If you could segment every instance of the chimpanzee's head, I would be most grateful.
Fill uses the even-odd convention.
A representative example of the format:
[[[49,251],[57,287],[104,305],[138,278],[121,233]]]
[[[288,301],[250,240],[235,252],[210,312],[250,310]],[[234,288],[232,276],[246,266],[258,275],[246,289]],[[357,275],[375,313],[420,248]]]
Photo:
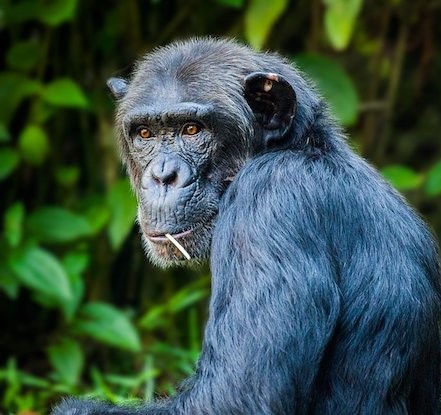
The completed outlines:
[[[165,235],[170,233],[195,260],[206,258],[209,254],[212,230],[218,211],[219,202],[226,189],[248,157],[283,136],[289,128],[295,107],[295,95],[292,88],[281,75],[276,75],[270,66],[273,61],[280,66],[280,61],[269,55],[259,54],[233,42],[205,39],[173,44],[145,56],[137,65],[131,81],[118,78],[110,78],[107,84],[118,102],[117,119],[116,124],[121,152],[139,202],[138,219],[147,251],[152,260],[163,267],[184,260],[183,255]]]

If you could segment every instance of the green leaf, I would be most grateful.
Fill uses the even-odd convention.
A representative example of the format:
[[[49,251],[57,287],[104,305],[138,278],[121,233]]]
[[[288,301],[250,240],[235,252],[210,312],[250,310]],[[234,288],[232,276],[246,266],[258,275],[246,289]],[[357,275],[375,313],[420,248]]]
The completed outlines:
[[[13,26],[26,21],[34,19],[37,14],[38,7],[38,3],[34,0],[23,0],[19,1],[0,1],[1,8],[0,21],[1,24],[6,23],[7,26]]]
[[[332,112],[345,126],[353,125],[357,120],[359,104],[359,98],[353,82],[342,67],[338,63],[331,59],[317,55],[308,53],[299,55],[295,58],[295,62],[299,67],[303,71],[315,82],[319,90],[328,102]]]
[[[6,142],[10,140],[10,134],[6,127],[3,123],[0,122],[0,142]]]
[[[84,365],[84,355],[81,348],[77,342],[69,339],[64,339],[58,344],[50,346],[48,350],[48,355],[50,363],[56,371],[56,373],[61,381],[70,386],[75,386],[79,381]]]
[[[81,313],[82,317],[75,323],[75,328],[78,333],[85,334],[103,343],[123,349],[138,352],[141,348],[140,340],[136,330],[126,315],[116,308],[108,304],[95,302],[87,304],[81,309]]]
[[[16,168],[18,165],[20,160],[17,152],[14,148],[5,147],[0,149],[0,180],[2,180],[9,176]]]
[[[8,51],[6,57],[6,61],[9,67],[20,70],[27,71],[33,69],[36,65],[40,56],[40,51],[39,46],[37,42],[33,40],[28,40],[30,41],[26,41],[15,43]]]
[[[274,24],[284,11],[288,4],[288,0],[276,0],[272,1],[262,0],[250,0],[245,16],[245,36],[250,45],[259,51],[263,47],[267,39]]]
[[[39,11],[39,19],[48,25],[52,26],[56,26],[68,21],[72,20],[75,15],[76,10],[77,6],[77,0],[49,0],[42,2]]]
[[[5,237],[11,247],[17,247],[21,241],[22,237],[23,225],[23,221],[25,212],[24,205],[20,202],[18,202],[13,205],[9,207],[5,213],[4,222],[4,229]]]
[[[324,0],[326,7],[324,15],[324,25],[327,36],[332,46],[337,50],[342,50],[346,48],[351,40],[356,21],[362,6],[362,0]]]
[[[130,185],[127,179],[121,179],[114,184],[110,190],[107,201],[111,213],[111,217],[108,232],[113,249],[118,249],[122,244],[133,226],[137,210],[137,202],[131,190]]]
[[[80,174],[80,169],[76,166],[66,166],[58,168],[55,174],[55,177],[58,183],[66,187],[69,187],[74,185],[78,181]]]
[[[434,165],[429,171],[427,175],[427,177],[425,185],[425,190],[427,194],[431,196],[435,196],[441,194],[441,161],[440,161]]]
[[[39,241],[46,242],[68,242],[80,238],[89,236],[91,233],[91,228],[88,221],[81,215],[60,207],[44,207],[37,210],[27,217],[27,227]]]
[[[62,106],[78,108],[87,108],[88,104],[88,101],[85,95],[81,89],[73,80],[66,78],[60,78],[55,80],[46,86],[42,93],[42,98],[49,103],[56,106]]]
[[[399,190],[410,190],[420,187],[423,178],[411,169],[405,166],[399,165],[391,165],[386,167],[381,171],[383,175],[393,186]]]
[[[39,125],[27,125],[20,134],[18,141],[18,145],[22,156],[24,160],[33,165],[38,166],[44,162],[48,154],[49,154],[50,146],[49,140],[44,130]]]
[[[72,289],[74,299],[65,310],[68,321],[72,320],[84,296],[85,286],[82,275],[89,265],[90,261],[90,257],[89,253],[78,250],[69,252],[62,258],[62,264],[68,275]]]
[[[194,304],[207,297],[208,293],[208,290],[200,290],[194,291],[184,290],[181,292],[179,292],[170,299],[169,303],[170,311],[173,312],[177,312]]]
[[[95,234],[99,232],[109,223],[110,217],[110,209],[104,197],[93,195],[95,196],[83,199],[84,205],[81,210],[83,215],[87,218],[92,229],[92,233]]]
[[[71,251],[66,254],[63,258],[62,262],[65,269],[69,274],[76,275],[81,275],[87,268],[90,262],[90,256],[88,252],[83,252]]]
[[[160,304],[149,309],[147,313],[143,316],[139,323],[144,329],[152,330],[160,326],[164,326],[167,320],[164,317],[167,313],[168,310],[166,304]]]
[[[244,4],[244,0],[216,0],[217,3],[234,8],[238,8],[237,9],[241,8]]]
[[[19,287],[20,285],[18,279],[14,274],[12,270],[5,264],[0,262],[0,288],[5,292],[8,297],[12,299],[16,299],[18,295],[19,291]]]
[[[0,120],[4,125],[8,125],[18,106],[25,98],[34,95],[39,92],[41,88],[41,84],[37,81],[31,80],[25,76],[17,73],[9,72],[2,72],[0,75]]]
[[[19,278],[22,284],[33,290],[37,293],[42,294],[53,300],[58,304],[63,306],[72,300],[73,295],[67,274],[57,258],[49,252],[38,247],[27,247],[29,248],[13,253],[8,260],[11,268]]]

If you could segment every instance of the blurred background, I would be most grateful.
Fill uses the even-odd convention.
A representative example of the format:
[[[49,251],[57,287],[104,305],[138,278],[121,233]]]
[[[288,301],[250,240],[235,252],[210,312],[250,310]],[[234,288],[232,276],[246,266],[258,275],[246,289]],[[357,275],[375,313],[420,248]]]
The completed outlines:
[[[62,394],[83,394],[118,401],[137,398],[149,400],[156,395],[173,394],[176,382],[190,374],[199,351],[210,287],[209,268],[158,270],[145,259],[135,221],[136,204],[116,151],[112,127],[114,105],[105,87],[106,77],[128,75],[135,60],[158,45],[195,35],[231,36],[260,50],[275,50],[290,58],[313,80],[349,134],[352,147],[378,167],[389,181],[420,211],[439,236],[441,232],[441,3],[436,0],[149,0],[102,1],[70,0],[0,0],[0,392],[0,413],[44,414]]]

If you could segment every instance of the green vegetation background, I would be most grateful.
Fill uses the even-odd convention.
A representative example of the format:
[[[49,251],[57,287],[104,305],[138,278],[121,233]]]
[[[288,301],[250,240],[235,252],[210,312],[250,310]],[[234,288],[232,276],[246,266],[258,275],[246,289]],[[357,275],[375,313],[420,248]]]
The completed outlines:
[[[347,130],[354,148],[376,165],[441,234],[441,53],[441,10],[440,1],[414,0],[247,0],[132,0],[103,2],[80,0],[0,0],[0,317],[0,413],[43,414],[62,394],[86,394],[116,401],[129,398],[151,399],[155,394],[173,393],[176,382],[191,373],[199,350],[209,293],[209,269],[161,271],[152,267],[144,257],[135,220],[136,204],[118,159],[112,129],[113,104],[105,87],[106,77],[128,74],[134,60],[158,45],[195,35],[232,36],[261,50],[272,49],[292,58],[313,80]]]

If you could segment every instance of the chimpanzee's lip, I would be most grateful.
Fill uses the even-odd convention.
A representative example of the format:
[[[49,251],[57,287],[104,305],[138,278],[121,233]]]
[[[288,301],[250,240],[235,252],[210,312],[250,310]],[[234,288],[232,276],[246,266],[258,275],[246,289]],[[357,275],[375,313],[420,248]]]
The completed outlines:
[[[164,235],[169,232],[150,232],[152,233],[147,233],[147,238],[153,242],[169,242],[169,239]],[[169,234],[175,239],[179,239],[184,237],[187,236],[193,232],[195,228],[190,228],[190,229],[177,233],[173,234]]]

